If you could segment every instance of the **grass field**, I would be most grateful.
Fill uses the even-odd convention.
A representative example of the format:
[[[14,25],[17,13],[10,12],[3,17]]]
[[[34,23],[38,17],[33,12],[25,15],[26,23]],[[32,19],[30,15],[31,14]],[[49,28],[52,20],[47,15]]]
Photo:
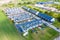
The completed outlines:
[[[13,23],[10,21],[8,19],[2,11],[0,9],[0,40],[26,40],[21,37],[23,36],[20,36]]]
[[[29,34],[30,36],[27,37],[32,40],[33,39],[33,40],[53,40],[55,37],[57,37],[59,33],[54,30],[48,27],[46,29],[43,30],[37,29],[38,31],[37,31],[38,33],[37,34],[35,32],[30,34]],[[31,38],[32,38],[32,39]]]

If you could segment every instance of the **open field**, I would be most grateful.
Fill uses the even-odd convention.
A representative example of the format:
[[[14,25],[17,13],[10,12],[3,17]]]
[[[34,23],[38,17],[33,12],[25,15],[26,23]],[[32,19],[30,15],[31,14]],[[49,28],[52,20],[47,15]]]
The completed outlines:
[[[23,36],[20,36],[17,30],[12,22],[8,20],[8,19],[2,11],[0,9],[0,40],[25,40],[21,37]]]
[[[43,30],[37,29],[38,31],[37,31],[38,33],[36,33],[34,32],[34,33],[29,34],[30,36],[28,36],[30,40],[31,39],[32,40],[33,39],[33,40],[53,40],[54,38],[57,37],[59,33],[57,32],[56,31],[48,27],[46,29]],[[32,39],[31,38],[32,38]]]

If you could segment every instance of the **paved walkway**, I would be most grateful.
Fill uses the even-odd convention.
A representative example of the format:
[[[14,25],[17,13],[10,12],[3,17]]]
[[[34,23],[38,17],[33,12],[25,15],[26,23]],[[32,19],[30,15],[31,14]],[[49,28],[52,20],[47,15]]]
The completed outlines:
[[[58,36],[58,37],[53,40],[60,40],[60,36]]]

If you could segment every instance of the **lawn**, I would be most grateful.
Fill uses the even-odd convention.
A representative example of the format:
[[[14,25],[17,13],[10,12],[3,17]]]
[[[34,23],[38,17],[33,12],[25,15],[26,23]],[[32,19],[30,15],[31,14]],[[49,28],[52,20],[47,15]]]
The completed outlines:
[[[60,28],[60,22],[56,20],[53,24],[54,25],[59,28]]]
[[[34,40],[52,40],[56,37],[57,37],[59,33],[52,29],[48,27],[43,30],[37,29],[37,31],[38,33],[33,32],[35,33],[30,33],[28,37],[28,39],[32,40],[33,39]],[[31,38],[32,38],[32,39],[31,39]]]
[[[13,23],[5,16],[4,11],[3,13],[0,9],[0,40],[24,40],[24,38],[22,38],[22,37],[18,32]]]

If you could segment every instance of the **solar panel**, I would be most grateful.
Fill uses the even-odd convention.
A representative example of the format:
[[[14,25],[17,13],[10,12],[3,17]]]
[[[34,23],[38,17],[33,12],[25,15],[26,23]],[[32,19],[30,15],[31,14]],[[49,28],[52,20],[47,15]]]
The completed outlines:
[[[19,32],[23,32],[23,31],[20,24],[16,25],[16,27],[17,28]]]
[[[27,31],[28,29],[36,27],[36,25],[41,24],[41,22],[38,22],[42,20],[38,19],[33,19],[33,20],[29,22],[21,23],[20,25],[24,31]],[[17,25],[18,25],[18,24],[17,23]]]
[[[31,9],[28,11],[34,14],[38,11],[36,11]]]
[[[32,15],[28,15],[30,14],[28,13],[23,10],[19,8],[9,8],[5,10],[9,10],[7,12],[7,15],[11,17],[11,19],[14,19],[14,22],[19,22],[20,21],[29,19],[33,17]],[[17,16],[14,16],[15,15]],[[12,17],[13,16],[15,17]]]
[[[46,14],[40,13],[34,10],[30,9],[26,11],[28,11],[29,12],[36,15],[45,20],[49,22],[53,22],[50,20],[54,19],[52,17]],[[24,7],[24,9],[25,9],[25,8]]]
[[[17,29],[21,32],[24,32],[29,31],[27,30],[37,27],[35,26],[42,23],[39,23],[40,19],[35,19],[32,14],[31,14],[27,12],[22,9],[16,8],[8,8],[10,9],[6,9],[8,10],[7,13],[8,17],[14,20],[15,23],[18,22],[18,24],[15,24]],[[23,21],[26,20],[28,21],[26,22],[19,23],[22,21]],[[37,11],[32,10],[34,11],[30,10],[34,13]],[[31,17],[31,21],[29,21],[26,19],[30,19]]]
[[[38,16],[48,21],[51,21],[52,17],[45,14],[39,13]]]

